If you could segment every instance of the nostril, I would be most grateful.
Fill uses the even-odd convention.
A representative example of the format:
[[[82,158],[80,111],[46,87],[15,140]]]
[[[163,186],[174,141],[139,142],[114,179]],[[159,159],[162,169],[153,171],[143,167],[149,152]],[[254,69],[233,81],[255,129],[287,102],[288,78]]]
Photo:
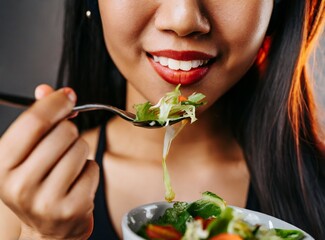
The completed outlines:
[[[166,3],[162,3],[160,7],[157,11],[155,21],[155,25],[158,30],[170,33],[172,32],[180,37],[190,36],[190,37],[209,33],[211,30],[211,26],[209,21],[207,17],[202,13],[200,8],[195,1],[177,1],[178,5],[171,1],[166,1]]]

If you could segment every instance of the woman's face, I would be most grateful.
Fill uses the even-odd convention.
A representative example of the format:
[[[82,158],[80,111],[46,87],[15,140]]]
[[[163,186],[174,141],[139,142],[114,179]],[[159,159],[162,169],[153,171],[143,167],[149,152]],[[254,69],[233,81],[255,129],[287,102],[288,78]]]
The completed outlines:
[[[269,22],[273,6],[273,0],[99,0],[100,9],[106,45],[113,60],[121,72],[128,81],[128,98],[131,102],[148,100],[154,103],[167,92],[173,90],[178,83],[182,84],[182,92],[186,95],[196,92],[202,92],[207,96],[208,106],[213,103],[233,86],[250,68],[263,41]]]

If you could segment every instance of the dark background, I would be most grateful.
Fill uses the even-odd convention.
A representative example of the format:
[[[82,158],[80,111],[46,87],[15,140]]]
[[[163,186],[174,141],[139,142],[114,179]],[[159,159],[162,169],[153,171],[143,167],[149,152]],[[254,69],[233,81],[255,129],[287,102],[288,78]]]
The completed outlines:
[[[61,52],[63,16],[63,0],[0,0],[0,92],[9,93],[24,96],[33,97],[34,88],[41,83],[46,83],[55,86],[59,61]],[[8,107],[0,106],[0,135],[16,117],[20,111]]]
[[[63,0],[0,0],[0,92],[10,93],[22,96],[33,97],[34,88],[41,83],[46,83],[55,86],[59,61],[61,52],[63,15]],[[311,71],[315,77],[315,89],[321,106],[325,106],[325,34],[323,34],[318,48],[313,52],[310,60],[312,64]],[[3,132],[16,117],[21,110],[0,106],[0,137]],[[320,109],[320,114],[324,111]]]

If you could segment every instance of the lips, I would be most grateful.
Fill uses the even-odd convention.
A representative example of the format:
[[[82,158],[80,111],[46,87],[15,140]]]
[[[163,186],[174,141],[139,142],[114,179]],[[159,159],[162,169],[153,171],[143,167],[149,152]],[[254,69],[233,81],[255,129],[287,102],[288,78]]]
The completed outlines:
[[[150,52],[148,56],[149,61],[158,75],[162,77],[167,82],[175,85],[179,84],[186,85],[193,84],[203,79],[204,76],[208,73],[213,57],[213,56],[201,52],[191,51],[178,51],[166,50],[164,51]]]

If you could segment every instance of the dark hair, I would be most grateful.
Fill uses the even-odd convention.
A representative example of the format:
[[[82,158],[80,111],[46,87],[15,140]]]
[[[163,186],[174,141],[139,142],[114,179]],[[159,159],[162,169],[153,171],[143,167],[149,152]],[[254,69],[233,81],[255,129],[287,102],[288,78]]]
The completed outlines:
[[[125,80],[117,69],[106,51],[101,25],[100,18],[93,13],[92,19],[87,19],[86,14],[88,7],[84,0],[67,0],[65,4],[66,14],[64,24],[64,41],[63,50],[58,77],[57,87],[68,86],[72,87],[76,92],[78,96],[78,104],[89,103],[99,103],[110,104],[121,108],[125,108]],[[81,131],[103,124],[113,115],[106,111],[93,113],[81,114],[74,120]]]
[[[306,74],[306,59],[309,48],[314,40],[318,28],[324,14],[324,1],[310,1],[284,1],[282,6],[286,12],[281,17],[281,21],[272,37],[272,42],[267,61],[267,68],[262,73],[255,67],[224,97],[232,100],[227,101],[228,116],[235,135],[243,148],[248,167],[250,172],[251,182],[258,196],[261,208],[264,212],[288,221],[312,234],[317,239],[325,239],[325,164],[324,147],[319,139],[320,131],[315,115],[315,105],[311,86]]]
[[[324,17],[324,2],[320,0],[307,0],[305,1],[282,1],[281,8],[285,9],[273,31],[271,48],[266,60],[267,67],[262,72],[255,64],[250,70],[220,101],[224,101],[227,120],[230,124],[235,136],[243,149],[251,177],[251,181],[259,200],[262,211],[287,221],[307,231],[317,239],[325,239],[325,161],[324,147],[319,138],[320,129],[315,115],[315,105],[310,82],[306,74],[306,60],[308,52],[319,30]],[[79,97],[78,103],[89,102],[99,102],[112,104],[123,108],[125,104],[125,81],[114,65],[107,52],[104,43],[100,20],[92,21],[85,17],[86,7],[84,1],[76,0],[66,0],[66,13],[64,43],[64,48],[59,77],[59,86],[68,85],[75,89]],[[106,122],[110,116],[107,112],[100,115],[85,115],[77,118],[77,123],[81,130],[93,127]]]

